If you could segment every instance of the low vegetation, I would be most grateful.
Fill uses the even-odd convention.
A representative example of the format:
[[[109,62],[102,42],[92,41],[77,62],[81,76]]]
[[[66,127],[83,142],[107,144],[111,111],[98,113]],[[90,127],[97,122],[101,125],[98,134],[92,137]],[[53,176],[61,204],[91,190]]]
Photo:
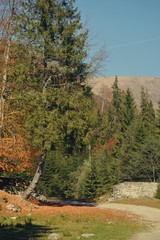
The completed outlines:
[[[134,199],[128,198],[124,199],[122,199],[116,200],[113,202],[125,204],[130,204],[144,206],[156,208],[160,209],[160,199],[152,198],[136,198]]]
[[[120,214],[112,212],[102,211],[95,209],[88,209],[88,212],[83,211],[83,207],[82,209],[78,209],[78,213],[76,213],[76,208],[74,214],[64,213],[60,213],[55,216],[54,214],[48,216],[24,217],[20,216],[15,219],[12,217],[6,217],[1,218],[0,223],[0,237],[4,240],[30,239],[47,240],[49,235],[53,233],[56,233],[60,235],[61,239],[67,240],[71,240],[76,239],[82,234],[87,233],[91,233],[95,235],[95,236],[89,239],[104,240],[104,239],[108,240],[112,239],[117,240],[123,240],[127,239],[135,233],[141,230],[144,226],[136,221],[128,218],[124,215],[121,216]]]
[[[13,195],[9,194],[4,191],[0,191],[0,204],[1,208],[0,215],[0,239],[7,240],[15,240],[19,239],[26,240],[47,240],[49,235],[53,233],[59,234],[62,240],[74,240],[82,234],[91,233],[95,235],[94,239],[99,240],[112,240],[110,239],[119,240],[123,240],[127,239],[136,232],[141,231],[144,227],[144,225],[138,217],[137,215],[125,213],[124,212],[108,209],[101,209],[97,207],[89,207],[85,206],[81,207],[60,205],[48,206],[41,206],[34,203],[30,201],[24,201],[21,197],[17,195]],[[21,212],[14,212],[8,209],[7,206],[13,203],[21,208]],[[5,197],[9,201],[3,201]]]
[[[158,181],[160,177],[160,101],[156,113],[148,93],[145,89],[141,89],[141,105],[139,110],[137,107],[131,91],[122,91],[119,87],[117,76],[112,87],[112,100],[108,101],[106,91],[101,99],[95,99],[87,83],[87,79],[94,75],[101,65],[103,54],[98,54],[91,59],[88,53],[89,40],[88,30],[83,26],[80,13],[73,0],[59,1],[31,0],[9,0],[0,2],[1,21],[0,28],[0,158],[0,174],[6,177],[20,177],[25,180],[29,175],[32,180],[30,185],[23,194],[23,199],[0,193],[0,239],[7,240],[31,240],[36,239],[43,240],[48,239],[48,235],[53,232],[59,233],[62,239],[67,240],[77,239],[82,233],[94,233],[96,240],[125,240],[143,227],[133,215],[125,215],[120,212],[83,207],[57,207],[33,206],[23,200],[29,198],[36,188],[47,196],[75,199],[93,199],[109,192],[113,185],[122,181]],[[11,213],[7,205],[16,201],[23,211]]]
[[[152,99],[146,89],[142,88],[140,96],[140,108],[136,104],[132,92],[128,89],[124,91],[119,87],[118,76],[112,86],[112,94],[104,88],[100,97],[95,97],[87,84],[87,80],[92,77],[103,59],[103,54],[96,56],[91,60],[88,49],[89,32],[83,25],[81,21],[81,15],[73,0],[59,1],[49,1],[10,0],[1,2],[0,9],[2,15],[0,30],[0,144],[0,173],[4,176],[20,176],[26,179],[27,175],[34,180],[27,191],[22,196],[27,199],[36,186],[47,196],[80,199],[92,199],[108,192],[114,184],[125,181],[160,181],[160,100],[158,99],[157,110],[153,106]]]
[[[159,182],[158,187],[155,197],[158,199],[160,199],[160,184]]]

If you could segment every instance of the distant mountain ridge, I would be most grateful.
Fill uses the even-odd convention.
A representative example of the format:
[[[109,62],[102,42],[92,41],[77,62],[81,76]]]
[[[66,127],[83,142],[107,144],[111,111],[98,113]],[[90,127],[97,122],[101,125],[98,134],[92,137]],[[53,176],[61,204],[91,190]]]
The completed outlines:
[[[158,107],[158,102],[160,98],[160,77],[155,77],[145,76],[147,77],[139,76],[117,76],[118,78],[119,86],[122,90],[126,90],[129,88],[132,92],[136,102],[139,107],[140,103],[140,93],[143,86],[145,90],[146,88],[151,98],[155,109],[159,108]],[[109,93],[110,90],[111,92],[111,88],[115,79],[115,76],[107,76],[105,77],[95,77],[88,80],[89,85],[93,88],[92,89],[93,93],[98,96],[102,96],[103,95],[105,91]]]

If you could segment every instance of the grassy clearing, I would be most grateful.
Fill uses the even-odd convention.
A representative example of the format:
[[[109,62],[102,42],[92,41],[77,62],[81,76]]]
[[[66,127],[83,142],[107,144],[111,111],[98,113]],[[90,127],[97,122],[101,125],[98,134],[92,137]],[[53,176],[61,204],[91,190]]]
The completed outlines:
[[[141,224],[135,215],[112,210],[110,209],[100,209],[95,207],[91,207],[83,206],[85,207],[63,206],[37,206],[32,203],[24,201],[19,197],[21,196],[10,195],[0,190],[0,203],[1,207],[0,216],[0,239],[7,240],[48,240],[48,236],[52,233],[57,233],[61,236],[61,240],[75,240],[79,237],[84,233],[92,233],[96,236],[88,239],[101,240],[127,240],[135,233],[143,230],[145,226]],[[7,204],[16,204],[22,208],[22,212],[18,213],[16,212],[12,212],[7,210]],[[102,201],[107,198],[104,195],[104,199],[100,198],[99,200]],[[29,217],[28,214],[32,214]]]
[[[126,199],[121,199],[113,200],[112,202],[116,203],[129,204],[133,205],[146,206],[160,209],[160,199],[154,198],[133,198],[135,199],[131,198],[124,198]],[[108,195],[104,195],[96,199],[95,200],[94,202],[98,204],[102,203],[106,203],[107,199],[109,199],[111,197],[108,193]]]
[[[132,199],[128,198],[126,199],[122,199],[113,201],[113,202],[118,203],[129,204],[143,206],[151,207],[160,209],[160,199],[152,198],[154,199],[150,198],[142,198]]]
[[[137,222],[129,219],[124,219],[121,217],[114,217],[108,221],[101,217],[96,214],[93,218],[87,216],[77,215],[72,216],[67,214],[58,214],[60,215],[46,217],[42,216],[28,217],[20,216],[15,219],[8,217],[1,217],[0,222],[0,239],[7,240],[19,240],[17,239],[26,240],[47,240],[49,235],[52,233],[58,233],[61,237],[62,240],[74,240],[78,238],[82,233],[92,233],[96,236],[88,239],[105,240],[126,240],[130,237],[135,233],[142,230],[144,226]]]

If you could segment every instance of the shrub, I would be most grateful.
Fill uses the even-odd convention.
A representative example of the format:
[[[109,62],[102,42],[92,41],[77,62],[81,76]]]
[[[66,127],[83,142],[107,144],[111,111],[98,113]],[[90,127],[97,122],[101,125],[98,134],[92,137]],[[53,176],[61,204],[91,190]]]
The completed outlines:
[[[158,199],[160,199],[160,182],[158,185],[157,191],[155,197]]]
[[[3,198],[4,203],[8,203],[8,198],[6,197]]]

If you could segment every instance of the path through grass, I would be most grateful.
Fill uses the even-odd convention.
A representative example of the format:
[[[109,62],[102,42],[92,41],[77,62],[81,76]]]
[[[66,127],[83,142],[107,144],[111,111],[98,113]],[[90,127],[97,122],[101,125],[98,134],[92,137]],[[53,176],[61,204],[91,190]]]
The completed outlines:
[[[100,240],[126,240],[130,238],[135,232],[141,231],[144,226],[137,221],[135,216],[128,216],[119,212],[113,211],[103,210],[95,208],[83,208],[75,207],[61,208],[59,212],[57,208],[52,208],[51,206],[52,211],[46,215],[47,212],[41,212],[41,214],[32,214],[35,216],[19,216],[15,219],[13,219],[13,216],[1,217],[0,222],[0,239],[7,240],[47,240],[49,235],[52,233],[58,233],[62,240],[75,240],[79,237],[84,233],[90,233],[95,234],[95,237],[88,238],[91,240],[93,239]]]
[[[118,203],[128,204],[143,206],[152,207],[160,209],[160,199],[152,198],[136,198],[134,199],[128,198],[124,199],[121,199],[113,201],[113,202]]]

